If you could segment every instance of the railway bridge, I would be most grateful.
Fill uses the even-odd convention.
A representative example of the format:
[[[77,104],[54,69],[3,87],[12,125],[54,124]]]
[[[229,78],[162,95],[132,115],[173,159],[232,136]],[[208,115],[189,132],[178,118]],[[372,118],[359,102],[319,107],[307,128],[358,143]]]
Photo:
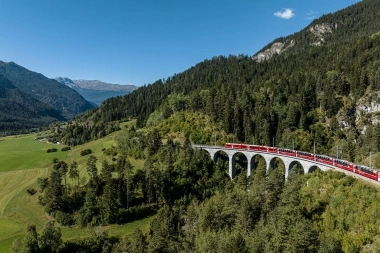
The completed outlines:
[[[324,164],[319,162],[305,159],[298,157],[292,156],[288,156],[283,154],[260,151],[248,150],[233,148],[226,148],[222,146],[195,145],[193,145],[193,148],[207,151],[210,155],[212,160],[215,162],[219,152],[223,152],[228,155],[229,161],[229,170],[228,174],[232,180],[236,174],[235,164],[236,162],[235,158],[236,154],[240,153],[244,155],[247,159],[247,177],[249,177],[255,165],[254,161],[256,156],[260,156],[265,159],[266,165],[266,169],[268,173],[270,169],[274,164],[275,158],[280,159],[284,163],[285,167],[285,179],[287,179],[289,175],[290,170],[293,165],[297,163],[301,165],[304,171],[304,174],[310,173],[318,168],[324,171],[332,169],[343,172],[352,176],[361,178],[366,179],[365,177],[358,176],[358,175],[331,165]]]

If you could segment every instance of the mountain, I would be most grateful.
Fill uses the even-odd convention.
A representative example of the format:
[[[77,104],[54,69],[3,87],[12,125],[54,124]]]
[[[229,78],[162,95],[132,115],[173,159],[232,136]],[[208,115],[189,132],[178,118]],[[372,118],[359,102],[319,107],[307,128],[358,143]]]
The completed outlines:
[[[77,120],[94,127],[85,129],[83,135],[96,137],[98,131],[95,126],[129,118],[137,118],[137,128],[148,126],[159,126],[162,135],[168,135],[165,125],[176,124],[171,129],[181,131],[195,143],[213,143],[215,135],[210,129],[217,127],[222,131],[219,138],[226,140],[251,143],[253,139],[256,144],[289,147],[289,143],[294,143],[295,149],[313,152],[313,143],[316,142],[316,151],[321,154],[335,156],[338,145],[342,158],[360,163],[362,159],[367,159],[369,152],[380,151],[380,120],[378,92],[380,88],[380,2],[376,0],[364,0],[335,13],[324,15],[297,33],[276,39],[254,55],[217,56],[199,63],[183,72],[139,88],[124,97],[113,98]],[[193,124],[187,127],[184,122],[191,121],[185,117],[185,112],[204,115],[205,129],[198,128]],[[65,135],[65,140],[79,139],[73,126]],[[273,50],[259,61],[254,57],[274,46]],[[366,110],[366,105],[371,105],[371,110]],[[175,116],[184,113],[181,117]]]
[[[59,111],[41,102],[30,95],[21,91],[14,86],[11,81],[4,76],[0,74],[0,132],[13,132],[27,128],[36,128],[44,124],[47,124],[59,120],[65,120]]]
[[[87,100],[94,104],[99,105],[105,100],[111,97],[123,96],[129,93],[137,88],[136,86],[132,85],[125,85],[106,83],[101,81],[95,80],[72,80],[66,77],[56,77],[55,80],[75,90]]]
[[[11,81],[13,85],[21,91],[25,93],[56,110],[66,119],[72,118],[80,113],[93,108],[93,106],[75,91],[66,86],[61,84],[54,79],[50,79],[42,75],[42,74],[31,71],[13,62],[8,62],[8,63],[0,61],[0,74],[4,76]]]

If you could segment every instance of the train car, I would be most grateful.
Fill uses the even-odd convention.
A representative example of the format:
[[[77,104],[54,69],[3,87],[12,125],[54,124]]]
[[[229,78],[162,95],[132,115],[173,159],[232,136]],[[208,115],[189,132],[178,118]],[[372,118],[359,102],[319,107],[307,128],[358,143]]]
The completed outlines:
[[[242,149],[242,144],[237,144],[235,143],[231,146],[235,149]]]
[[[296,151],[288,149],[280,148],[277,149],[277,150],[279,154],[290,156],[296,156]]]
[[[267,152],[273,153],[277,153],[277,148],[275,147],[267,147]]]
[[[329,157],[322,155],[315,155],[315,161],[319,162],[324,164],[333,165],[333,159]]]
[[[355,170],[355,173],[360,175],[374,180],[379,181],[378,172],[379,171],[375,171],[370,168],[366,166],[360,165],[356,165],[354,166]]]
[[[249,150],[259,151],[263,152],[267,152],[267,147],[258,145],[249,145]]]
[[[338,159],[334,159],[334,165],[339,168],[350,171],[354,171],[354,164],[351,163],[347,161]]]
[[[248,149],[248,145],[246,144],[230,143],[225,143],[224,147],[226,148],[239,149]]]
[[[227,148],[233,148],[233,144],[231,143],[225,143],[224,147]]]
[[[296,156],[300,158],[311,160],[314,160],[314,154],[306,152],[300,151],[296,151]]]
[[[227,143],[223,146],[226,148],[241,149],[242,145],[243,144],[231,143]]]
[[[245,149],[248,150],[249,149],[249,145],[247,144],[241,144],[241,149]]]

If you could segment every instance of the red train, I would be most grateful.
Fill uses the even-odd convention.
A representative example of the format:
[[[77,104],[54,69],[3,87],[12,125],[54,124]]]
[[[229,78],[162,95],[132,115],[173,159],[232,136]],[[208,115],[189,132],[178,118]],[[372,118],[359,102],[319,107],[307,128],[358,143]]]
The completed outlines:
[[[362,165],[357,165],[353,163],[343,160],[333,158],[323,155],[314,154],[306,152],[287,149],[259,145],[231,143],[227,143],[223,146],[226,148],[248,150],[270,153],[274,153],[282,155],[291,156],[313,161],[343,169],[377,181],[380,181],[380,172],[378,171]]]

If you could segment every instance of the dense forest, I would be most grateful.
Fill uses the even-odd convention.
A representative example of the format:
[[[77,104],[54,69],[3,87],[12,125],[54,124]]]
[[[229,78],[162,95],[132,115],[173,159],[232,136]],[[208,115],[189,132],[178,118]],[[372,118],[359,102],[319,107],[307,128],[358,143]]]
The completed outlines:
[[[377,252],[380,248],[380,238],[378,230],[380,224],[379,209],[380,193],[378,189],[364,182],[334,171],[322,172],[318,170],[304,176],[301,167],[294,166],[286,182],[283,174],[284,166],[280,160],[276,161],[267,174],[264,158],[256,158],[256,168],[250,178],[246,178],[244,159],[237,158],[238,175],[232,182],[226,173],[228,158],[221,153],[214,164],[206,152],[192,149],[188,141],[183,146],[168,139],[168,144],[156,145],[161,139],[157,132],[151,132],[146,142],[152,144],[145,149],[147,158],[143,169],[134,170],[123,153],[116,154],[127,146],[120,143],[119,147],[103,151],[117,158],[112,165],[103,160],[100,174],[94,163],[96,156],[89,156],[87,164],[88,180],[84,185],[79,179],[75,162],[70,166],[57,160],[49,178],[38,179],[42,194],[40,200],[46,212],[55,217],[57,222],[64,225],[95,226],[117,223],[122,223],[154,214],[157,215],[150,225],[148,235],[136,230],[133,236],[122,238],[108,236],[106,232],[99,229],[90,237],[66,241],[62,241],[60,229],[51,220],[39,234],[34,225],[28,225],[25,239],[15,241],[12,247],[13,252],[197,252]]]

